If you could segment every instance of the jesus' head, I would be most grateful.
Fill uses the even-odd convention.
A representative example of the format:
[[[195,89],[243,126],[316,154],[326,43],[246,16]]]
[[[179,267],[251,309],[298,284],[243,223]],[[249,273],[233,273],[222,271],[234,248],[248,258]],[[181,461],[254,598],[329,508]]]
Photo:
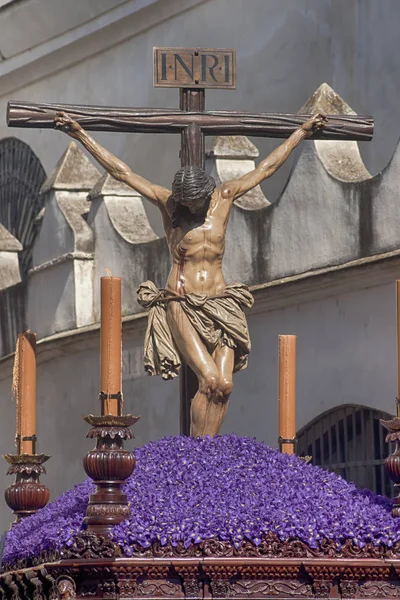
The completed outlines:
[[[202,169],[194,166],[188,166],[180,169],[175,175],[172,187],[171,199],[173,202],[173,212],[172,216],[173,226],[177,227],[181,218],[189,221],[202,219],[206,214],[210,203],[211,197],[216,186],[215,180]]]

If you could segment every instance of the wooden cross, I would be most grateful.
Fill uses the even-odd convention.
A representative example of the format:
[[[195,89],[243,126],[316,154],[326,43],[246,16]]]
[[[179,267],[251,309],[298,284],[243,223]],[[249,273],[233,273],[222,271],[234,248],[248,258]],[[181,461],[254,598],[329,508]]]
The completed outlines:
[[[180,109],[122,108],[59,104],[37,104],[26,102],[8,102],[7,123],[10,127],[41,128],[54,128],[55,112],[65,112],[87,130],[96,131],[158,133],[181,133],[181,166],[198,166],[204,168],[205,154],[204,135],[240,135],[287,138],[312,115],[251,113],[230,111],[205,111],[205,87],[235,89],[235,54],[234,50],[154,48],[154,85],[180,88]],[[373,133],[373,118],[348,115],[328,115],[328,123],[323,130],[313,135],[314,139],[371,141]],[[180,380],[180,430],[185,436],[190,434],[190,403],[197,390],[197,378],[188,366],[183,365]]]

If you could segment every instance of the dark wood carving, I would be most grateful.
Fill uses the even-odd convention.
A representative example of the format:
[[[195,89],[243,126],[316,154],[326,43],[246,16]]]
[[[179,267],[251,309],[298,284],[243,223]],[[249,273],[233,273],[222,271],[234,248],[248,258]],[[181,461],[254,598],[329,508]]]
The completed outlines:
[[[330,597],[333,584],[332,580],[320,579],[315,579],[313,583],[313,590],[316,597],[321,599]]]
[[[357,581],[343,579],[340,584],[340,589],[342,593],[342,597],[347,600],[347,599],[351,599],[355,598],[358,590],[359,585]]]
[[[244,598],[305,598],[314,598],[311,584],[297,581],[285,581],[239,580],[231,583],[229,592],[231,597]]]
[[[43,463],[47,461],[50,457],[44,454],[34,455],[4,455],[5,460],[10,464],[7,474],[10,475],[16,474],[16,479],[14,483],[6,489],[4,494],[7,505],[11,508],[16,516],[16,524],[23,518],[35,513],[39,509],[44,507],[48,503],[50,496],[50,492],[48,488],[40,482],[40,475],[46,473]]]
[[[225,599],[231,596],[231,585],[229,579],[213,578],[210,583],[212,594],[212,598],[220,598]]]
[[[381,420],[380,423],[388,432],[385,441],[388,442],[395,442],[395,451],[385,459],[385,465],[386,471],[389,477],[394,483],[396,488],[400,490],[400,448],[399,446],[400,438],[400,417],[395,417],[389,421]],[[392,514],[395,518],[400,516],[400,492],[394,499],[393,502]]]
[[[400,598],[400,587],[399,583],[395,583],[378,581],[368,581],[359,586],[359,594],[361,598],[386,598],[384,599]]]
[[[143,548],[138,545],[133,545],[134,556],[142,558],[196,558],[207,557],[230,558],[327,558],[364,559],[371,558],[375,559],[400,557],[400,542],[391,548],[367,544],[362,548],[354,545],[351,540],[346,540],[339,549],[334,541],[326,540],[317,548],[312,548],[300,540],[291,540],[283,542],[275,535],[270,534],[257,546],[246,540],[237,549],[231,543],[213,539],[186,548],[180,543],[176,546],[167,545],[161,546],[158,542],[149,548]]]
[[[181,166],[197,166],[204,169],[205,153],[205,139],[204,134],[201,129],[197,124],[193,123],[181,131],[181,149],[180,154]],[[195,395],[198,389],[198,382],[197,377],[188,364],[183,363],[182,366],[179,380],[180,386],[180,432],[186,435],[190,435],[190,418],[191,402]],[[196,89],[184,88],[180,90],[180,111],[190,113],[202,113],[205,109],[205,89]]]
[[[55,113],[63,111],[87,130],[123,132],[179,133],[192,124],[198,125],[204,135],[251,135],[266,137],[286,138],[305,122],[310,119],[312,115],[253,113],[226,111],[189,112],[173,109],[155,109],[106,107],[12,101],[8,103],[7,116],[7,123],[9,127],[42,128],[54,128]],[[348,140],[371,141],[373,133],[373,119],[369,117],[346,115],[328,115],[328,125],[321,131],[315,134],[314,139]]]
[[[203,590],[202,581],[196,577],[188,578],[183,580],[183,586],[185,598],[198,599],[203,598]]]
[[[75,582],[71,577],[65,576],[60,576],[58,579],[54,590],[55,594],[54,594],[56,598],[68,600],[71,599],[76,598],[76,586]]]
[[[129,504],[126,495],[121,490],[121,486],[132,473],[136,462],[133,453],[123,449],[123,441],[132,438],[133,434],[129,428],[139,419],[131,415],[121,416],[113,416],[109,415],[98,417],[91,415],[83,419],[94,427],[88,432],[88,437],[97,439],[96,448],[88,453],[84,458],[83,462],[86,473],[91,477],[96,485],[96,491],[90,497],[84,521],[84,525],[88,530],[105,535],[117,524],[128,518],[130,514]]]
[[[153,49],[153,83],[154,87],[206,88],[235,89],[236,85],[236,53],[234,49],[185,48],[157,47]]]
[[[155,543],[149,549],[133,544],[133,555],[136,560],[157,559],[162,559],[170,561],[183,560],[186,569],[190,563],[186,560],[218,559],[223,561],[239,559],[244,561],[241,568],[244,575],[246,574],[247,564],[249,560],[259,564],[257,559],[282,560],[285,565],[285,572],[279,565],[279,577],[296,578],[299,574],[296,566],[286,561],[296,559],[301,561],[308,560],[307,567],[313,577],[312,567],[314,559],[338,561],[338,559],[367,561],[382,560],[400,560],[400,541],[392,547],[375,546],[371,544],[367,544],[362,548],[354,546],[351,540],[346,540],[339,550],[335,542],[327,540],[317,548],[311,548],[305,543],[299,540],[292,540],[281,542],[275,535],[270,534],[257,546],[249,542],[243,542],[240,547],[236,548],[230,543],[212,539],[185,548],[182,543],[174,547],[169,544],[165,546]],[[53,551],[47,552],[37,558],[20,560],[15,565],[5,565],[5,570],[15,570],[52,562],[59,559],[68,560],[72,559],[83,560],[100,559],[111,560],[121,557],[121,549],[106,535],[100,535],[90,531],[83,531],[76,536],[71,546],[63,548],[60,552]],[[270,572],[275,575],[274,566],[270,563]],[[250,568],[254,575],[254,565]],[[363,572],[358,575],[363,578]]]
[[[340,599],[363,598],[400,598],[400,582],[397,573],[400,557],[389,560],[379,559],[280,559],[238,558],[221,560],[215,557],[208,557],[194,561],[190,559],[159,560],[114,558],[106,559],[97,557],[67,559],[33,568],[5,573],[0,576],[0,597],[18,600],[52,600],[64,598],[79,598],[135,600],[139,598],[238,598],[268,599],[277,598],[336,598]]]
[[[84,531],[74,537],[72,544],[69,546],[64,548],[60,553],[61,559],[78,559],[82,560],[103,559],[111,560],[121,556],[121,549],[107,536],[99,535],[91,531]]]

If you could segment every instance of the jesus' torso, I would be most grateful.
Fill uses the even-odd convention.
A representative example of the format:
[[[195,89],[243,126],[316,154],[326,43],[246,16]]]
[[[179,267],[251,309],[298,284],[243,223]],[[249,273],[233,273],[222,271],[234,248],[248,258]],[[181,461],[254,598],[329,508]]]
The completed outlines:
[[[197,225],[190,225],[183,223],[175,228],[164,220],[167,240],[172,259],[172,266],[166,286],[167,289],[180,295],[195,293],[210,295],[217,295],[225,289],[226,285],[222,272],[222,263],[225,246],[225,237],[230,208],[230,202],[222,198],[218,188],[212,196],[205,220]]]

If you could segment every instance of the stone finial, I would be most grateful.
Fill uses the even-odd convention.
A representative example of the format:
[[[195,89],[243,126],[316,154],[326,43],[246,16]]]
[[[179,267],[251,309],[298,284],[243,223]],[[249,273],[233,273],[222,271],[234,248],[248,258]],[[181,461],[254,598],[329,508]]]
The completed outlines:
[[[326,114],[345,114],[352,115],[356,114],[354,110],[326,83],[322,83],[302,107],[298,112],[301,114],[312,114],[319,112]]]
[[[258,148],[245,136],[217,136],[213,138],[206,138],[206,149],[207,157],[211,157],[228,159],[256,159],[259,155]]]
[[[22,244],[0,223],[0,290],[13,286],[21,281],[19,262],[19,258],[18,254],[23,248]]]
[[[0,223],[0,252],[20,252],[23,248],[22,244]]]
[[[258,150],[254,144],[245,136],[218,136],[207,140],[206,153],[206,169],[215,179],[218,185],[224,182],[244,175],[255,168],[255,160],[259,154]],[[264,195],[260,187],[257,186],[239,199],[235,201],[236,205],[244,209],[252,210],[266,207],[270,204]]]
[[[88,200],[92,201],[97,200],[102,200],[106,201],[109,218],[114,229],[125,242],[132,244],[138,244],[147,243],[158,238],[151,226],[148,220],[143,204],[141,195],[136,192],[125,184],[117,181],[108,174],[104,174],[97,182],[88,195]]]
[[[58,162],[54,170],[44,183],[41,189],[41,193],[45,193],[51,190],[68,190],[89,191],[98,179],[100,175],[100,173],[83,151],[75,142],[70,142],[66,150]]]
[[[319,156],[329,174],[341,181],[350,182],[354,182],[363,181],[371,177],[362,160],[357,142],[353,141],[343,141],[315,140],[314,142]],[[298,114],[309,114],[322,113],[327,115],[332,114],[344,114],[353,115],[357,113],[326,83],[322,83],[300,110]]]

